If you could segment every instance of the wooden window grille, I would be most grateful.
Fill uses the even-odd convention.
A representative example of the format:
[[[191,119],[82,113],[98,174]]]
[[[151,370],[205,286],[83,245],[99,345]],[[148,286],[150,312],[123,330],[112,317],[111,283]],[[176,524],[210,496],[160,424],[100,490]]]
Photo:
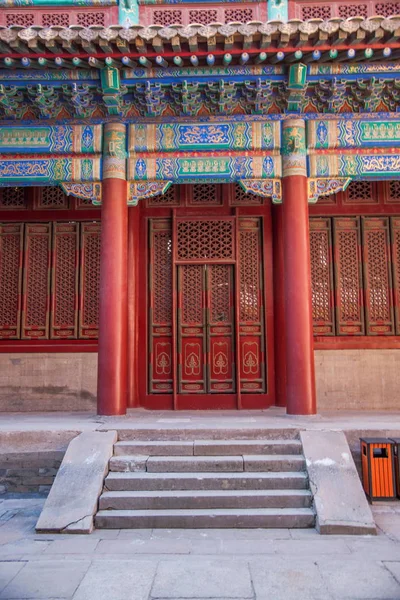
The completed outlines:
[[[95,25],[101,26],[105,26],[105,12],[81,12],[76,15],[77,24],[85,27],[89,27]]]
[[[147,207],[163,207],[165,206],[170,207],[175,207],[180,205],[179,186],[171,185],[165,193],[151,198],[147,199]]]
[[[67,209],[69,206],[69,198],[62,190],[62,189],[56,186],[48,186],[50,187],[39,188],[35,191],[33,207],[35,210],[58,209]]]
[[[400,3],[394,2],[379,2],[375,4],[375,14],[381,16],[387,17],[399,14],[400,10]]]
[[[6,27],[15,26],[20,26],[26,28],[33,26],[35,21],[35,17],[33,13],[20,12],[22,13],[12,13],[6,15]]]
[[[0,208],[3,210],[15,210],[26,209],[27,205],[25,188],[19,187],[7,187],[0,190]]]
[[[400,334],[400,217],[348,216],[344,217],[315,217],[310,219],[310,244],[312,291],[312,306],[315,335],[367,335],[371,336]]]
[[[353,181],[348,187],[344,195],[343,200],[344,204],[379,204],[379,196],[377,192],[376,182],[360,181]]]
[[[243,189],[239,184],[234,184],[233,195],[231,199],[231,206],[246,206],[259,205],[263,204],[263,199],[261,196],[250,193],[246,193]]]
[[[98,334],[99,283],[100,263],[100,222],[52,222],[34,223],[0,223],[0,339],[79,339],[96,338]]]
[[[197,23],[205,25],[212,23],[217,22],[217,10],[212,9],[202,10],[198,9],[189,10],[189,23]]]
[[[253,8],[238,8],[236,9],[228,9],[224,11],[225,23],[236,22],[240,22],[245,23],[249,22],[253,20]]]
[[[327,20],[332,17],[332,11],[330,6],[326,5],[302,5],[301,8],[301,16],[303,20],[316,19],[320,19]]]
[[[213,184],[194,184],[191,188],[192,195],[189,196],[188,201],[189,205],[198,206],[217,206],[221,205],[222,201],[221,186]]]
[[[162,9],[164,10],[155,10],[153,13],[153,17],[152,21],[157,25],[167,26],[175,24],[183,24],[182,15],[182,10],[168,10]]]
[[[334,314],[333,284],[331,223],[329,218],[319,218],[310,220],[310,247],[311,263],[312,295],[312,308],[314,327],[314,333],[318,335],[334,335],[335,331]]]
[[[61,13],[53,12],[51,13],[44,13],[42,16],[42,27],[48,27],[57,26],[68,27],[70,23],[69,13]]]
[[[349,4],[339,4],[338,9],[339,17],[343,19],[354,17],[363,17],[368,18],[368,8],[367,4],[353,3],[355,4]]]

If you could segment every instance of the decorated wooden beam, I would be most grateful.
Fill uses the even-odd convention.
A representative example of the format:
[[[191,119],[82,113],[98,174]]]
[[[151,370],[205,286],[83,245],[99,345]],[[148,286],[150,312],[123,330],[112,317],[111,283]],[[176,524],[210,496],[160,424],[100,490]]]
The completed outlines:
[[[351,177],[345,178],[324,178],[308,178],[307,185],[308,183],[308,199],[310,204],[316,204],[320,196],[327,196],[335,194],[341,191],[345,191],[351,181]]]
[[[282,204],[282,185],[280,179],[246,179],[244,180],[239,180],[239,184],[246,193],[250,193],[261,197],[270,198],[274,204]]]

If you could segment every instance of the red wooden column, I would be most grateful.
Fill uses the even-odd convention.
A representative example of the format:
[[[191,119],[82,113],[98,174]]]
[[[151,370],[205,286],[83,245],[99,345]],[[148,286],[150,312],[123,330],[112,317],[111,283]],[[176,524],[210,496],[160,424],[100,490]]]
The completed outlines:
[[[283,206],[275,204],[272,208],[273,238],[273,274],[274,296],[274,355],[275,377],[275,404],[282,407],[286,406],[286,338],[285,315],[285,305],[284,300],[285,296],[284,263],[283,217]]]
[[[98,376],[97,409],[99,415],[120,415],[126,413],[127,401],[127,289],[128,223],[126,168],[126,131],[124,123],[109,123],[104,126],[103,164],[101,231],[100,282],[99,332],[98,357]]]
[[[140,205],[129,207],[128,212],[128,407],[135,407],[139,406],[138,373],[138,356],[139,352],[138,341],[139,315],[139,245],[140,223]]]
[[[311,274],[310,259],[308,198],[306,162],[305,122],[299,119],[283,121],[283,141],[282,145],[283,165],[283,215],[285,302],[286,348],[287,414],[316,414],[315,376],[312,319]]]

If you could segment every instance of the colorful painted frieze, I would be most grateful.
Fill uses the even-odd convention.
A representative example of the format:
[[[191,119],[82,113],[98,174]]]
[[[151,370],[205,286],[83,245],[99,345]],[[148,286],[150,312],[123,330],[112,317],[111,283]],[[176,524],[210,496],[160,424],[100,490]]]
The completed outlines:
[[[255,122],[250,121],[232,122],[227,121],[218,123],[187,123],[135,124],[130,126],[129,137],[129,152],[134,153],[140,152],[191,151],[256,150],[272,150],[280,148],[280,122]]]
[[[197,156],[190,155],[178,157],[141,155],[128,158],[128,179],[133,181],[142,180],[168,180],[173,182],[188,183],[194,179],[199,181],[228,182],[237,181],[241,179],[254,179],[273,178],[281,176],[281,157],[275,155],[255,154],[251,156],[236,155],[229,156],[223,155]]]
[[[101,177],[101,160],[99,156],[95,158],[52,158],[0,159],[0,185],[15,185],[16,183],[20,186],[51,184],[63,181],[99,181]]]
[[[102,137],[102,125],[43,125],[41,126],[13,126],[0,128],[0,152],[5,153],[43,153],[47,152],[52,153],[70,153],[85,154],[97,153],[101,151]]]
[[[375,147],[390,147],[399,145],[400,141],[400,120],[392,120],[341,119],[337,120],[322,120],[308,121],[307,126],[308,149],[323,149]]]

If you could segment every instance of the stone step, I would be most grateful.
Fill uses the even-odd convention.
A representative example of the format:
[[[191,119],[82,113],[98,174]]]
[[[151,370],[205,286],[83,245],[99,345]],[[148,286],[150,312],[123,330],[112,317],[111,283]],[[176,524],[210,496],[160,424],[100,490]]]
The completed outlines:
[[[206,456],[210,455],[217,456],[233,455],[238,456],[245,454],[257,455],[258,454],[277,454],[281,455],[288,454],[299,454],[303,451],[300,440],[287,440],[283,439],[273,440],[237,440],[206,440],[184,441],[120,441],[115,444],[114,449],[115,456],[139,455],[152,456]]]
[[[99,510],[154,510],[187,509],[246,508],[307,508],[311,506],[312,496],[308,490],[227,490],[210,491],[198,490],[178,491],[133,491],[105,492],[99,497]]]
[[[238,439],[245,440],[299,440],[299,429],[295,428],[284,428],[280,427],[267,429],[260,427],[250,427],[245,423],[241,423],[236,428],[224,427],[214,428],[197,426],[193,427],[184,422],[179,426],[173,426],[169,423],[162,423],[160,418],[158,427],[140,427],[133,429],[129,427],[125,428],[121,427],[117,430],[119,441],[181,441],[214,440],[237,441]]]
[[[308,480],[306,472],[298,472],[238,473],[142,473],[110,472],[105,480],[104,491],[130,491],[139,490],[143,491],[168,490],[234,490],[285,489],[304,489],[308,487]]]
[[[97,528],[117,529],[162,528],[289,528],[299,528],[314,527],[315,513],[309,508],[256,508],[254,509],[215,509],[169,510],[102,510],[98,512],[95,518],[95,524]]]
[[[169,456],[147,457],[143,455],[137,456],[115,456],[111,458],[109,465],[111,472],[131,472],[146,471],[150,473],[205,472],[241,472],[245,471],[262,472],[296,471],[303,470],[305,466],[304,456],[298,455],[275,455],[215,456]]]

